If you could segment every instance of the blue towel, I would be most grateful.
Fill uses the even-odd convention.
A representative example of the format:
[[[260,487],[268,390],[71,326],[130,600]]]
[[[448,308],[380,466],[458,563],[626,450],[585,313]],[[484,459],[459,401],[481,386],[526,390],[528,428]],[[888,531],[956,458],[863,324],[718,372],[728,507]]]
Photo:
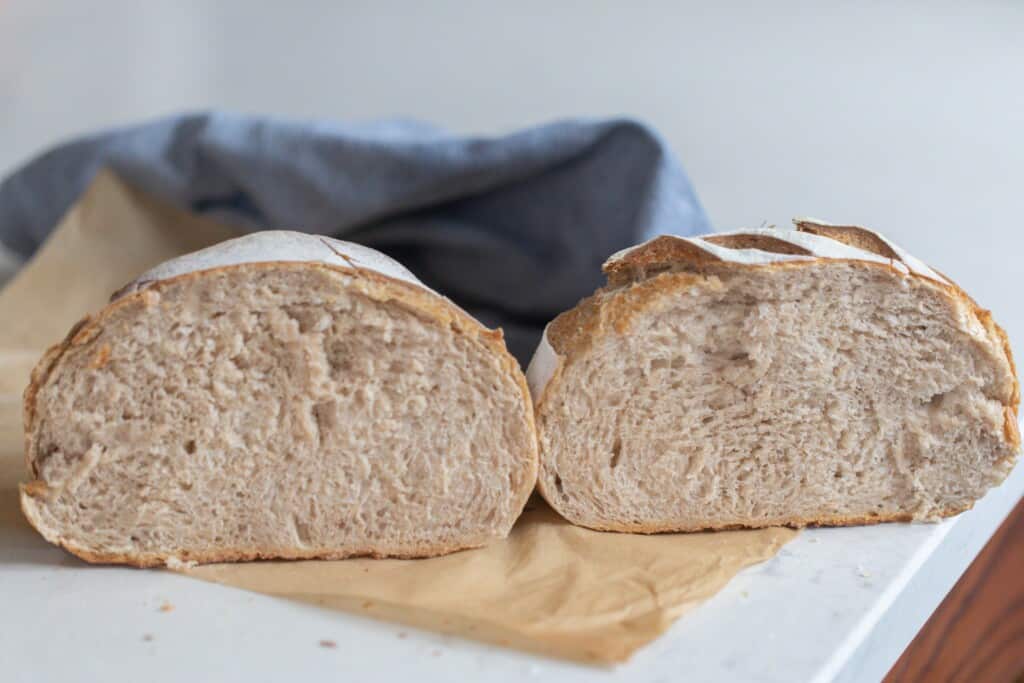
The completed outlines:
[[[0,242],[20,256],[31,256],[101,167],[108,167],[130,183],[173,204],[249,230],[288,228],[334,236],[374,247],[400,260],[427,284],[451,298],[489,326],[502,326],[511,352],[525,364],[548,321],[602,284],[600,265],[609,254],[660,233],[697,234],[710,228],[688,179],[661,139],[647,127],[629,120],[563,121],[493,138],[458,136],[425,124],[398,120],[361,124],[287,121],[210,112],[173,117],[81,138],[44,153],[0,183]]]

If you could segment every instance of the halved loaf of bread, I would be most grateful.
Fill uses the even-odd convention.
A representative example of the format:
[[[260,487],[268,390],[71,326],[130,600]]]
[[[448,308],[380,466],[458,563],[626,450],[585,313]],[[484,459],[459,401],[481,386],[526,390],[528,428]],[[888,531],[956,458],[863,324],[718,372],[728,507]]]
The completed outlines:
[[[758,230],[688,239],[664,236],[612,256],[604,265],[609,284],[552,321],[527,373],[534,399],[541,457],[539,489],[551,505],[571,522],[598,529],[643,532],[816,524],[835,525],[936,518],[963,511],[1009,473],[1020,447],[1017,419],[1019,392],[1008,342],[1000,327],[955,284],[872,231],[797,220],[797,230]]]
[[[532,412],[524,377],[504,345],[500,331],[490,331],[446,299],[428,289],[398,263],[370,249],[322,237],[289,232],[261,232],[163,263],[117,294],[106,308],[76,325],[40,362],[25,395],[27,462],[33,480],[22,487],[22,507],[29,521],[50,541],[87,560],[139,565],[277,558],[339,558],[356,555],[418,557],[482,545],[507,535],[535,484],[537,457]]]

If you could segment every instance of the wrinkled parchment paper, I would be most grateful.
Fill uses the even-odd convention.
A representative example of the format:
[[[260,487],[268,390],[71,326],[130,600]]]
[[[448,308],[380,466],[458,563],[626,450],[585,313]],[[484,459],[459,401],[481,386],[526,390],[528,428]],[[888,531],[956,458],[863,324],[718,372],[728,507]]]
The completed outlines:
[[[269,562],[201,566],[180,570],[190,576],[271,595],[559,657],[599,663],[620,662],[665,631],[682,613],[718,591],[742,568],[769,558],[796,533],[786,529],[650,536],[596,532],[571,526],[535,497],[507,540],[484,548],[426,560],[372,560]],[[33,261],[0,293],[0,532],[6,538],[25,538],[25,523],[18,510],[16,483],[24,477],[20,398],[32,366],[44,348],[60,340],[83,314],[100,309],[112,292],[159,261],[233,236],[232,229],[162,205],[106,173],[100,174]]]

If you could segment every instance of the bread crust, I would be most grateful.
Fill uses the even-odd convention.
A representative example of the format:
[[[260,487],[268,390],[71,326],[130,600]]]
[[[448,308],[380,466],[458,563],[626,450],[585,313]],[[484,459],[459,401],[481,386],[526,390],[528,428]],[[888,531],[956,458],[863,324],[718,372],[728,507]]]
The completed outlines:
[[[561,380],[564,369],[586,354],[603,335],[627,333],[634,318],[645,310],[644,303],[664,294],[683,291],[695,286],[716,288],[722,286],[720,276],[745,269],[769,271],[820,266],[826,264],[848,264],[860,268],[876,269],[896,277],[910,277],[944,296],[955,310],[965,311],[985,334],[971,336],[1008,366],[1011,383],[1010,396],[1004,404],[1003,436],[1016,454],[1022,447],[1018,423],[1020,387],[1007,334],[992,318],[991,312],[979,306],[963,289],[944,276],[942,281],[903,266],[893,246],[872,231],[856,226],[837,226],[797,220],[799,230],[836,240],[883,257],[878,260],[801,255],[799,250],[782,247],[762,234],[729,236],[729,240],[710,236],[704,240],[732,248],[751,248],[786,255],[771,263],[748,263],[722,260],[686,241],[670,236],[658,237],[638,247],[616,254],[604,266],[608,284],[552,320],[545,335],[559,362],[534,399],[538,425],[542,424],[546,400]],[[689,526],[627,523],[615,524],[582,524],[598,530],[640,533],[652,533],[780,526],[846,526],[917,520],[911,512],[886,515],[853,517],[839,515],[810,518],[794,517],[727,525]],[[544,476],[538,476],[538,491],[555,510],[559,510],[557,492],[550,490]],[[973,503],[962,507],[943,509],[937,517],[950,517],[973,507]]]
[[[767,520],[741,524],[679,526],[670,524],[661,525],[655,524],[580,524],[586,527],[601,531],[648,534],[689,532],[719,531],[776,527],[787,527],[797,529],[812,527],[862,526],[894,522],[902,522],[921,521],[910,513],[895,513],[861,517],[837,515],[828,517],[810,518],[775,518]],[[937,514],[936,519],[953,516],[972,508],[974,503],[958,508],[947,508]]]
[[[488,539],[469,544],[424,544],[407,553],[395,554],[373,546],[344,552],[293,551],[267,553],[257,550],[192,553],[99,553],[83,548],[47,529],[33,508],[37,497],[45,495],[46,485],[38,477],[36,435],[38,430],[36,404],[38,392],[58,372],[71,349],[88,343],[98,335],[108,320],[123,307],[149,305],[168,287],[236,269],[269,270],[275,269],[320,270],[347,280],[347,285],[378,301],[397,303],[443,327],[482,343],[497,359],[501,373],[513,382],[522,398],[528,434],[536,434],[528,387],[518,363],[506,349],[502,331],[489,329],[449,300],[427,288],[368,269],[313,261],[269,260],[241,263],[194,271],[166,279],[144,282],[136,288],[134,283],[115,293],[111,302],[96,314],[87,315],[74,325],[63,340],[46,351],[31,373],[31,379],[23,394],[23,411],[26,465],[32,480],[20,485],[21,508],[27,520],[43,537],[87,562],[151,567],[177,560],[201,563],[230,562],[264,559],[339,559],[358,556],[412,558],[439,555],[484,545]],[[539,462],[535,438],[528,456],[530,467],[520,489],[511,492],[518,517],[533,490]]]

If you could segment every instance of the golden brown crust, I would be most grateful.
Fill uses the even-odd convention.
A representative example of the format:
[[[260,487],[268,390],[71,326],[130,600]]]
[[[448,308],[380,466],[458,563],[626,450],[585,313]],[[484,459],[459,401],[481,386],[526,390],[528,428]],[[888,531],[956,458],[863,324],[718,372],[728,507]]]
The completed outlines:
[[[51,538],[28,508],[28,500],[45,492],[46,484],[38,480],[35,446],[36,418],[36,398],[39,391],[55,373],[71,348],[88,343],[97,337],[108,319],[122,307],[139,304],[148,305],[162,289],[178,283],[232,269],[291,268],[302,270],[315,268],[356,278],[365,285],[362,292],[378,300],[398,303],[460,334],[480,341],[498,360],[501,371],[518,387],[525,408],[523,414],[529,435],[536,432],[529,391],[521,369],[504,344],[502,331],[489,329],[449,300],[423,287],[384,275],[374,270],[344,267],[320,262],[267,261],[236,264],[194,271],[168,279],[150,282],[138,289],[122,288],[100,312],[85,317],[73,326],[64,340],[47,350],[32,371],[30,382],[23,395],[26,465],[32,479],[21,486],[21,506],[27,520],[46,539],[88,562],[126,564],[140,567],[161,565],[172,556],[149,553],[134,555],[97,553],[75,546],[66,539]],[[338,559],[357,556],[382,557],[386,556],[371,548],[350,553],[304,553],[267,555],[258,551],[210,553],[194,557],[175,555],[177,559],[199,562],[226,562],[261,559]],[[531,470],[525,478],[522,491],[515,491],[515,509],[522,510],[534,487],[538,465],[536,441],[530,454]],[[389,557],[422,557],[458,551],[474,546],[425,546],[407,555],[385,555]]]
[[[676,265],[685,264],[694,270],[709,263],[721,263],[721,259],[693,244],[674,236],[660,236],[634,248],[617,258],[613,257],[604,264],[603,269],[608,281],[608,288],[613,288],[652,277]]]
[[[713,235],[702,238],[707,242],[733,249],[754,249],[771,253],[808,256],[812,254],[809,250],[798,245],[768,235],[748,233]]]
[[[730,524],[713,526],[643,525],[628,524],[614,525],[592,525],[576,522],[574,524],[599,531],[648,534],[669,533],[682,533],[780,527],[796,528],[870,525],[894,522],[911,522],[916,520],[913,514],[908,512],[863,516],[848,516],[838,515],[830,517],[820,517],[812,519],[782,518],[760,521],[748,524]],[[972,508],[974,503],[958,508],[946,508],[937,515],[935,520],[954,516]]]
[[[871,230],[857,226],[847,226],[827,225],[805,220],[799,220],[794,222],[799,231],[829,238],[847,245],[894,260],[900,260],[899,256],[888,243]]]
[[[534,405],[538,424],[543,424],[545,399],[561,379],[563,369],[584,355],[605,333],[621,334],[628,330],[632,319],[644,309],[646,302],[663,293],[683,291],[695,287],[721,287],[720,275],[749,268],[771,270],[794,268],[819,267],[823,264],[854,264],[859,267],[879,269],[899,277],[908,277],[942,293],[954,307],[964,307],[986,332],[985,344],[994,355],[1006,359],[1011,380],[1011,389],[1004,406],[1004,437],[1014,451],[1020,450],[1021,440],[1018,424],[1020,388],[1012,353],[1006,333],[993,319],[990,312],[982,308],[953,281],[941,282],[920,273],[898,269],[894,264],[898,257],[889,245],[868,230],[852,226],[824,226],[816,223],[798,222],[798,228],[893,259],[888,263],[853,259],[819,258],[758,264],[723,261],[682,240],[669,236],[653,240],[609,261],[605,268],[608,284],[554,319],[548,328],[547,339],[561,361]],[[828,517],[812,519],[780,519],[749,526],[838,526],[912,520],[911,512],[874,517]],[[646,533],[706,530],[702,528],[668,528],[625,524],[613,527],[591,527],[601,530]],[[738,242],[704,237],[721,246],[764,249],[750,241],[757,236],[742,236]],[[542,475],[538,480],[538,490],[555,511],[559,509],[555,492],[548,490]],[[956,515],[972,506],[961,508],[942,511],[941,516]]]

